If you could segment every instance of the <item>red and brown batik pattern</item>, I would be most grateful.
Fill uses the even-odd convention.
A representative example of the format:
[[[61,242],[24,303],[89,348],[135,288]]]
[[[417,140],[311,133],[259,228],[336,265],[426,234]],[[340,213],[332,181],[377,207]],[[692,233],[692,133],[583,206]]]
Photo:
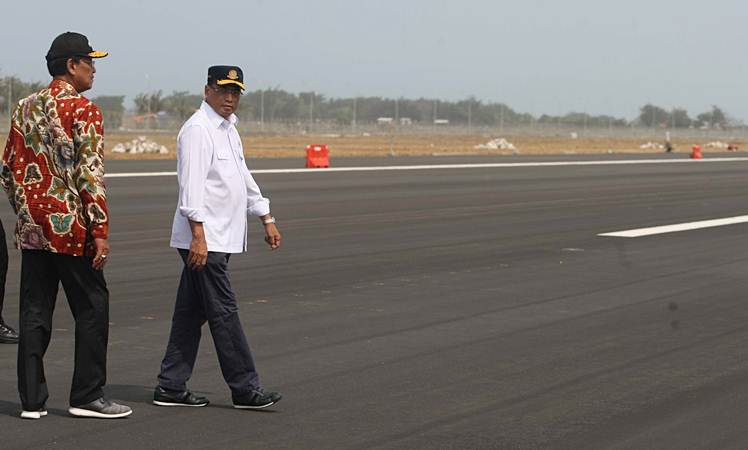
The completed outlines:
[[[48,87],[20,101],[13,114],[12,126],[3,155],[0,180],[18,217],[16,228],[16,246],[22,249],[36,249],[78,256],[94,253],[93,238],[107,238],[109,224],[104,181],[102,116],[96,105],[76,92],[70,84],[55,79]]]

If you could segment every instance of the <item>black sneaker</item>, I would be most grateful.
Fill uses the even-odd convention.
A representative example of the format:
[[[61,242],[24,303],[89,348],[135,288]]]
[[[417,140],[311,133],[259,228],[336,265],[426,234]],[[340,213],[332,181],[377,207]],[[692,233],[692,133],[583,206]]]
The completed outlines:
[[[129,416],[132,412],[131,408],[127,406],[118,404],[103,397],[87,404],[75,407],[71,406],[68,411],[71,415],[79,417],[86,417],[111,419]]]
[[[276,403],[282,399],[282,394],[275,392],[266,392],[260,388],[258,388],[245,395],[234,397],[232,397],[234,408],[241,409],[262,409],[270,406]]]
[[[175,391],[167,390],[158,385],[154,392],[153,403],[154,405],[163,406],[176,406],[199,407],[203,407],[209,404],[209,400],[205,397],[195,395],[189,391]]]
[[[0,319],[0,343],[17,344],[19,340],[19,336],[17,332],[12,328],[6,324]]]

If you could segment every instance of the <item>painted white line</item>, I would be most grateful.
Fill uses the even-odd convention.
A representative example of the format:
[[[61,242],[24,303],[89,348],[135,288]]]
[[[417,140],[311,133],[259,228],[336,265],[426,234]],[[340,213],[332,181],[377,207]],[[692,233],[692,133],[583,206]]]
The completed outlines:
[[[628,230],[598,234],[598,236],[632,238],[646,236],[669,233],[691,230],[714,227],[729,225],[748,222],[748,215],[725,218],[685,223]]]
[[[173,176],[177,176],[177,172],[132,172],[128,173],[106,173],[104,178],[125,178],[148,177]]]
[[[498,163],[464,164],[411,165],[391,166],[341,167],[314,169],[305,168],[252,170],[252,174],[273,174],[306,173],[352,172],[373,171],[397,171],[420,170],[463,169],[532,167],[586,166],[609,165],[658,164],[692,163],[696,164],[724,162],[743,162],[748,161],[748,157],[737,157],[733,158],[717,158],[693,160],[692,159],[670,160],[655,159],[643,160],[584,161],[533,162],[523,163]],[[176,172],[132,172],[128,173],[111,173],[106,175],[107,178],[124,178],[145,177],[176,176]]]

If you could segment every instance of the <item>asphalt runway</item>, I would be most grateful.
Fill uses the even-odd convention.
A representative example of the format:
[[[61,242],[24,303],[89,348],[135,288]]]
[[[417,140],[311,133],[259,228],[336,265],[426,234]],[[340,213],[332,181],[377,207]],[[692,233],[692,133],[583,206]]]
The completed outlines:
[[[161,408],[149,404],[167,338],[181,261],[168,243],[177,190],[175,177],[109,179],[112,257],[106,271],[111,297],[108,395],[134,407],[129,419],[109,421],[71,418],[66,411],[72,368],[73,324],[63,295],[58,300],[53,339],[45,361],[50,390],[49,416],[35,422],[18,419],[14,345],[0,345],[0,448],[26,448],[489,449],[743,449],[748,447],[748,307],[746,275],[748,223],[639,238],[599,237],[598,233],[743,215],[748,212],[748,161],[696,162],[685,164],[619,165],[282,174],[257,174],[256,179],[270,199],[284,243],[277,253],[264,249],[257,221],[251,221],[249,253],[231,257],[232,282],[240,304],[240,311],[265,387],[282,391],[285,398],[268,412],[234,411],[206,328],[191,388],[212,400],[208,408]],[[332,161],[338,165],[629,159],[635,156],[539,158],[423,158]],[[19,252],[12,248],[5,317],[17,325]],[[110,162],[108,173],[174,170],[175,162]],[[253,169],[301,167],[297,160],[252,160]],[[9,206],[0,208],[6,231],[14,228]]]

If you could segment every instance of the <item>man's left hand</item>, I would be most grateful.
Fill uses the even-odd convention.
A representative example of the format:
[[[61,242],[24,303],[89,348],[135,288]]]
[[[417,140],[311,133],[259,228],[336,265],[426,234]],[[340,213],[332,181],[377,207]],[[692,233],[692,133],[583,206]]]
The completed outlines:
[[[281,236],[275,224],[268,224],[264,226],[266,235],[265,238],[266,243],[270,246],[271,250],[275,250],[280,247],[281,240]]]

